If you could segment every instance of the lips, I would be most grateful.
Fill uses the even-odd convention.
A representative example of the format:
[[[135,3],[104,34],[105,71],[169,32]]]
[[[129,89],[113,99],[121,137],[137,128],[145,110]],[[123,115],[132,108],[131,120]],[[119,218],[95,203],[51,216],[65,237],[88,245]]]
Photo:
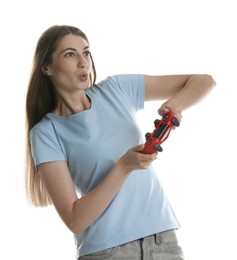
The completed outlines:
[[[84,81],[88,80],[88,74],[86,73],[84,73],[80,75],[80,80],[84,82]]]

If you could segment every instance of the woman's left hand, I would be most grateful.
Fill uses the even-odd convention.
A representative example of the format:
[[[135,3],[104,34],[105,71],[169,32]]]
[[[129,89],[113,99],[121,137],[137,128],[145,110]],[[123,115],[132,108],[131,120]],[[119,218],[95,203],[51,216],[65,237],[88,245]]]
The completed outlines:
[[[171,107],[170,107],[169,107],[166,103],[162,104],[160,108],[158,110],[159,115],[162,116],[166,113],[170,112],[174,113],[179,122],[181,122],[182,116],[181,111],[175,108]]]

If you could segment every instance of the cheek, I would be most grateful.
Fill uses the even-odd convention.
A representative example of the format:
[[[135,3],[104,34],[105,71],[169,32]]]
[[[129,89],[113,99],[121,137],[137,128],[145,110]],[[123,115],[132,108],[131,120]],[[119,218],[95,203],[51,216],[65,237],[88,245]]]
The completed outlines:
[[[88,67],[90,72],[92,72],[92,62],[90,62]]]
[[[56,74],[59,73],[68,73],[72,71],[72,70],[69,65],[68,63],[58,63],[60,64],[56,64],[54,67],[54,70]]]
[[[67,63],[64,62],[63,64],[62,62],[60,63],[54,64],[52,71],[52,76],[51,78],[55,86],[66,85],[68,85],[71,81],[74,75],[74,71],[71,65]]]

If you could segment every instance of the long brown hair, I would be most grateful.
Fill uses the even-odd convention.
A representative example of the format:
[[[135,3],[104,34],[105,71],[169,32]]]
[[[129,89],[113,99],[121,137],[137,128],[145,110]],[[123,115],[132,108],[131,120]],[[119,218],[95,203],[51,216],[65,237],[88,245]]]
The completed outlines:
[[[31,145],[29,135],[31,128],[39,122],[44,117],[46,113],[50,112],[56,107],[56,97],[54,87],[52,82],[42,71],[43,65],[49,65],[52,61],[52,56],[55,51],[60,40],[65,36],[69,34],[77,35],[83,38],[89,43],[86,35],[79,29],[75,27],[66,25],[56,25],[47,29],[40,37],[36,46],[33,62],[33,65],[28,87],[26,99],[26,146],[27,144],[26,153],[26,171],[25,182],[27,195],[31,203],[35,206],[42,207],[52,204],[51,200],[43,184],[39,174],[37,174],[33,160],[31,150]],[[90,75],[90,85],[94,84],[96,80],[96,72],[93,60],[91,55],[92,63],[92,72]]]

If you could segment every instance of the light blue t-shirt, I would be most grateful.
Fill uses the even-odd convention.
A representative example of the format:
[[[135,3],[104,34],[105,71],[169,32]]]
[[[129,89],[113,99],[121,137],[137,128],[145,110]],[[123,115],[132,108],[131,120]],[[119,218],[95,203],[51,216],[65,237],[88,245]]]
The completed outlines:
[[[119,75],[109,77],[85,91],[91,101],[91,109],[66,117],[61,117],[49,113],[30,131],[33,158],[36,166],[45,162],[65,160],[68,165],[72,178],[78,191],[82,196],[90,191],[98,185],[127,150],[144,142],[144,138],[141,133],[136,121],[136,111],[144,107],[145,85],[143,75]],[[179,224],[160,183],[155,169],[152,166],[145,170],[137,170],[131,173],[111,203],[102,215],[80,236],[74,235],[77,248],[77,252],[80,256],[99,251],[132,241],[162,231],[179,228]]]

